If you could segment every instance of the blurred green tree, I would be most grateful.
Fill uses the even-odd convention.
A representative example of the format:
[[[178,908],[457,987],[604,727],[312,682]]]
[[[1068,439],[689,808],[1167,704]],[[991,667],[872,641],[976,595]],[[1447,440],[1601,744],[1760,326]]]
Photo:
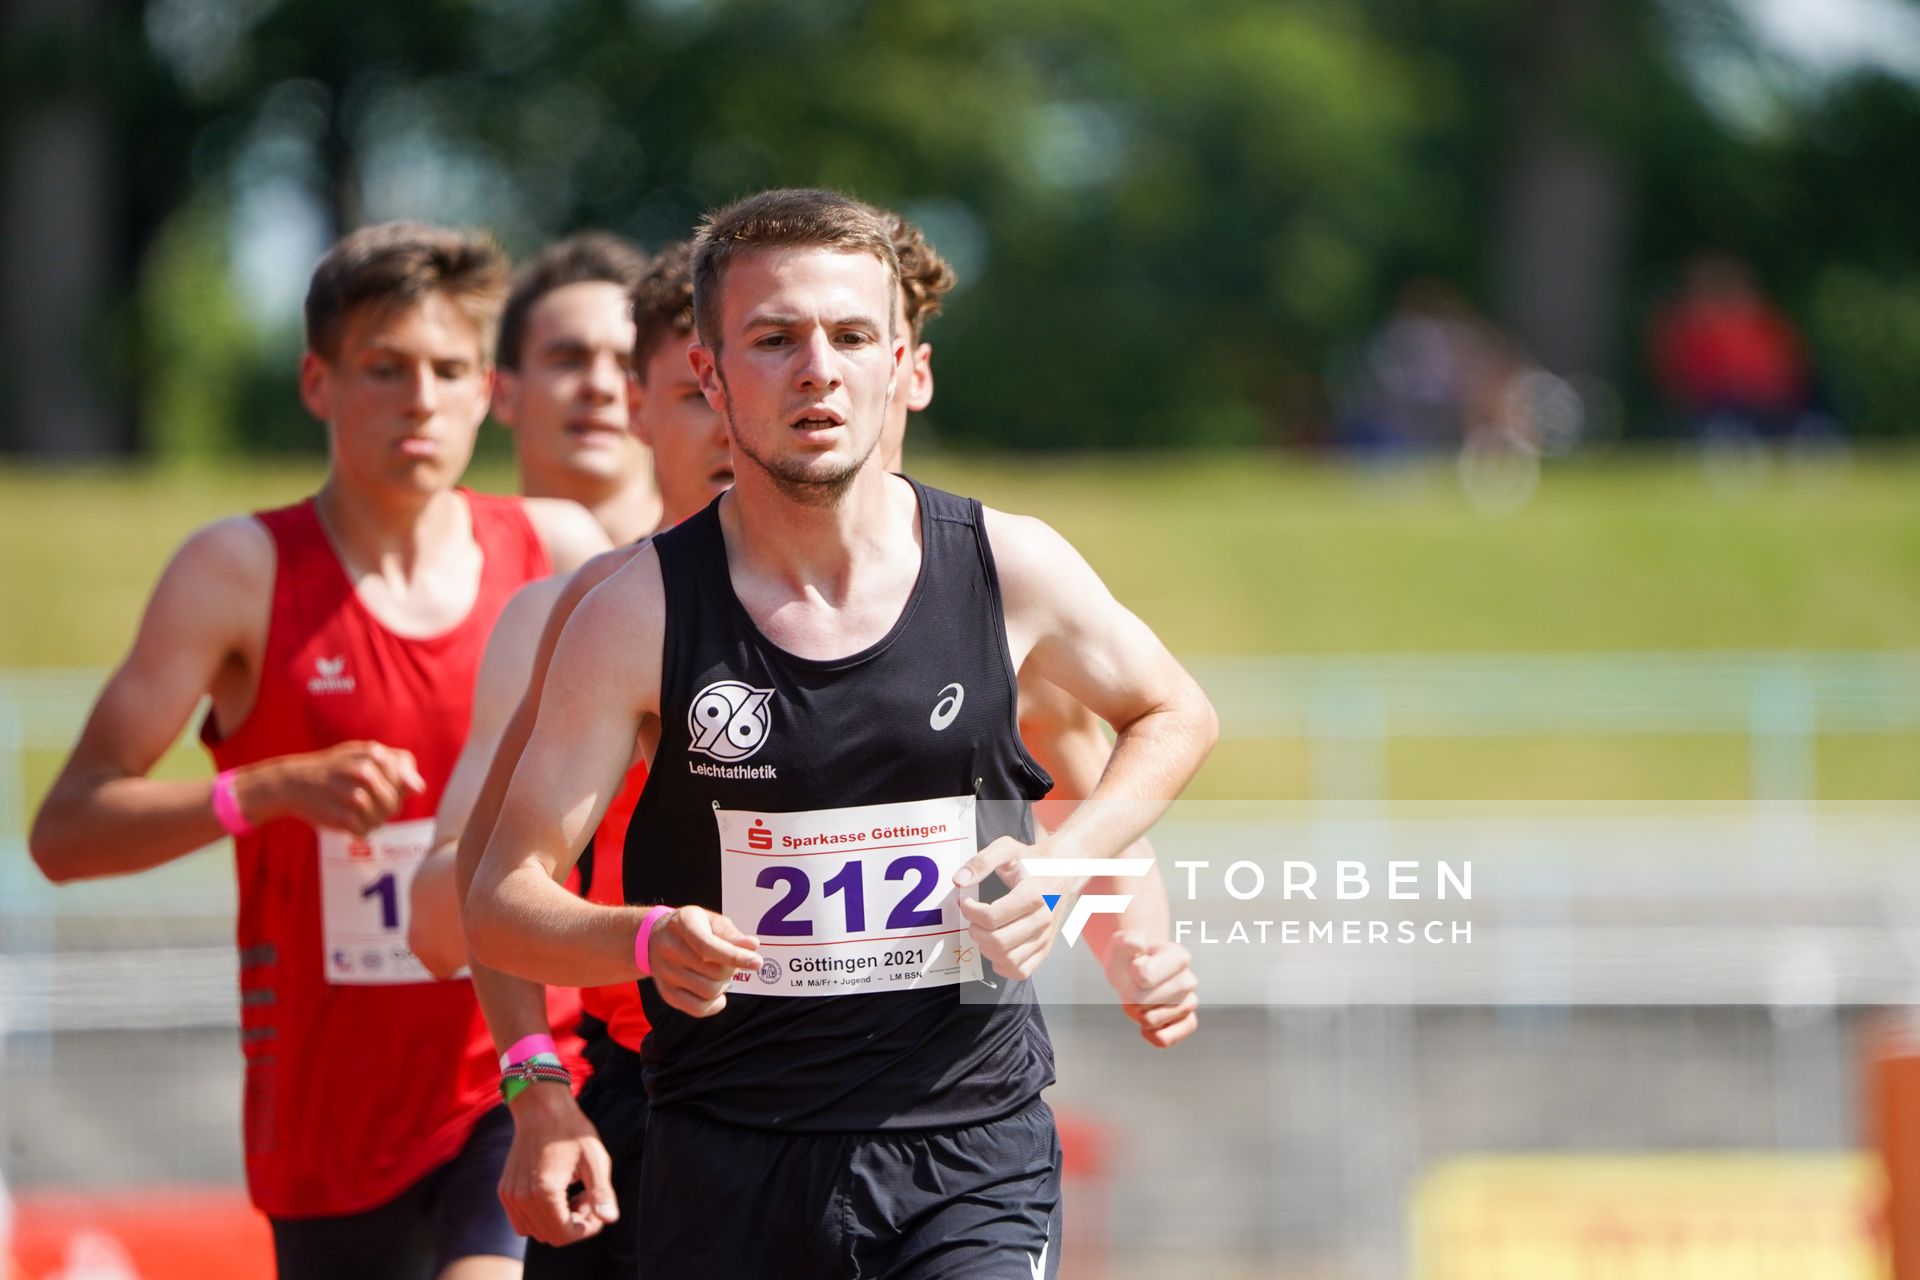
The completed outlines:
[[[1874,432],[1909,432],[1906,386],[1920,255],[1908,229],[1920,194],[1905,156],[1920,110],[1913,82],[1863,73],[1788,93],[1729,0],[1228,0],[1176,7],[1147,0],[810,0],[429,0],[404,6],[370,0],[22,0],[9,26],[8,227],[38,228],[15,244],[103,242],[58,340],[86,348],[121,425],[79,433],[81,452],[128,446],[137,405],[167,448],[317,444],[286,389],[296,335],[290,304],[247,275],[222,292],[215,277],[237,241],[277,248],[292,279],[329,234],[372,218],[419,216],[492,225],[516,251],[580,226],[606,226],[652,244],[686,235],[703,208],[766,184],[826,184],[905,209],[955,261],[963,284],[934,330],[941,385],[932,425],[947,441],[1018,447],[1225,445],[1318,438],[1327,417],[1326,368],[1373,327],[1409,278],[1450,279],[1552,369],[1610,375],[1646,410],[1641,324],[1686,258],[1709,246],[1744,254],[1810,329],[1846,415]],[[48,449],[49,432],[20,429],[18,389],[35,308],[25,286],[0,283],[0,447]],[[94,172],[93,219],[60,218],[58,201],[19,199],[49,145]],[[1729,110],[1713,76],[1743,66],[1763,109]]]

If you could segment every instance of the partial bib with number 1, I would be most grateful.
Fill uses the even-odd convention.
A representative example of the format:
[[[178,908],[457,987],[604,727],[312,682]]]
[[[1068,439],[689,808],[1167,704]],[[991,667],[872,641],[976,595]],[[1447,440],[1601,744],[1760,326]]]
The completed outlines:
[[[732,988],[736,993],[772,996],[824,996],[931,988],[981,979],[981,960],[957,905],[952,874],[977,851],[973,795],[784,814],[715,808],[721,846],[723,914],[757,939],[764,963],[756,973],[735,975]]]
[[[317,829],[322,888],[324,969],[328,983],[339,985],[385,985],[436,981],[407,945],[411,880],[431,847],[434,822],[430,818],[385,825],[361,839],[335,829]]]

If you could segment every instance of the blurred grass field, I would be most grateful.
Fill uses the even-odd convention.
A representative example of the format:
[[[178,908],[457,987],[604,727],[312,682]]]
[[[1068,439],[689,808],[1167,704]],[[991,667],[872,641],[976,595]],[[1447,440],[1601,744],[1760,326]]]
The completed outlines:
[[[1668,650],[1910,649],[1920,644],[1920,454],[1861,454],[1848,465],[1778,466],[1734,494],[1710,483],[1696,456],[1675,452],[1585,460],[1550,468],[1534,501],[1515,514],[1490,518],[1473,510],[1446,464],[1368,469],[1260,455],[1005,459],[938,456],[915,463],[923,479],[1048,519],[1081,548],[1114,589],[1181,655]],[[192,528],[226,513],[290,501],[318,483],[317,464],[274,463],[220,469],[64,470],[0,468],[0,668],[103,667],[116,662],[167,555]],[[1395,798],[1694,799],[1745,796],[1747,742],[1736,736],[1394,741],[1389,784]],[[1892,735],[1819,739],[1816,784],[1823,799],[1881,799],[1920,796],[1920,739]],[[1299,741],[1224,743],[1191,795],[1296,798],[1308,794],[1306,748]],[[508,490],[511,469],[488,460],[468,478],[478,489]],[[27,800],[35,802],[57,760],[28,758]],[[191,774],[204,768],[193,752],[176,752],[166,767]]]

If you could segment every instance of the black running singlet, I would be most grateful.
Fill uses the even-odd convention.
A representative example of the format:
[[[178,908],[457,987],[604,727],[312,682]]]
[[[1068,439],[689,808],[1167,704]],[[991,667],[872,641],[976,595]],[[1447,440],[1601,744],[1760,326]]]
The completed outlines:
[[[762,635],[732,591],[717,502],[655,540],[666,594],[660,741],[624,846],[626,900],[720,909],[761,942],[762,972],[736,978],[720,1014],[697,1019],[669,1007],[649,981],[639,984],[652,1029],[641,1050],[654,1106],[687,1105],[728,1124],[799,1131],[854,1131],[970,1125],[1020,1112],[1053,1080],[1051,1043],[1029,987],[985,967],[947,896],[956,862],[1003,834],[1032,839],[1031,806],[1052,784],[1018,739],[1016,679],[1007,647],[999,585],[978,502],[915,484],[922,537],[921,572],[896,623],[878,643],[841,660],[812,661],[785,652]],[[1005,892],[993,876],[981,896]]]

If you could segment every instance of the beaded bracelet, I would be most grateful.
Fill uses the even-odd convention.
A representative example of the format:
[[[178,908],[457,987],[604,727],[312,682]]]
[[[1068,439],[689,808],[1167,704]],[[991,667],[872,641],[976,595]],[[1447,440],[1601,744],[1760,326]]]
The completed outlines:
[[[514,1064],[503,1072],[500,1089],[503,1101],[510,1103],[535,1082],[544,1082],[571,1086],[571,1073],[556,1055],[541,1053]]]

